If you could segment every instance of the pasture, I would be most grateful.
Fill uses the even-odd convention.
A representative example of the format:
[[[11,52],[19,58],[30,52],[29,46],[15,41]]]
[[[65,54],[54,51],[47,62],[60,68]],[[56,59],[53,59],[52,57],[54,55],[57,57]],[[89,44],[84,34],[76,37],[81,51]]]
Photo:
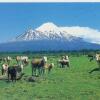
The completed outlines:
[[[84,55],[76,56],[70,55],[69,60],[70,58],[70,68],[59,68],[58,63],[57,65],[57,60],[60,59],[61,56],[58,54],[51,54],[45,56],[49,57],[48,58],[48,62],[53,62],[55,65],[53,69],[52,68],[51,73],[45,73],[44,75],[37,77],[35,82],[27,82],[29,81],[25,80],[25,77],[30,76],[31,76],[31,67],[30,63],[27,67],[24,68],[24,72],[25,74],[22,79],[17,81],[16,83],[14,82],[9,82],[9,83],[4,80],[0,80],[0,100],[100,100],[100,73],[99,71],[95,71],[91,74],[87,73],[91,70],[97,67],[97,65],[96,61],[89,62],[89,59]],[[40,57],[46,54],[37,54],[35,55],[31,55],[30,60],[31,62],[32,57]],[[14,59],[12,63],[15,62]],[[0,67],[1,69],[1,65],[0,63]],[[0,74],[1,76],[1,72],[0,70]]]

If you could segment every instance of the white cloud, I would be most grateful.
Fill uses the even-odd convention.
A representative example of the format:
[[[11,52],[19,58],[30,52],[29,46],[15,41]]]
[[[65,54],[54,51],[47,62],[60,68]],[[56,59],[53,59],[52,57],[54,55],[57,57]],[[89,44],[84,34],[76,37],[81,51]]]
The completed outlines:
[[[97,43],[100,44],[100,31],[98,30],[87,27],[74,26],[72,27],[60,27],[61,30],[65,31],[70,34],[78,37],[81,37],[88,41],[93,43]]]
[[[80,37],[89,42],[96,43],[100,44],[100,31],[96,29],[94,29],[87,27],[74,26],[70,27],[59,27],[55,25],[55,24],[51,22],[48,22],[43,24],[39,27],[35,29],[39,31],[46,33],[44,32],[48,32],[49,34],[50,31],[54,31],[54,35],[55,33],[60,34],[58,33],[63,32],[64,35],[67,36],[69,34],[73,36]]]

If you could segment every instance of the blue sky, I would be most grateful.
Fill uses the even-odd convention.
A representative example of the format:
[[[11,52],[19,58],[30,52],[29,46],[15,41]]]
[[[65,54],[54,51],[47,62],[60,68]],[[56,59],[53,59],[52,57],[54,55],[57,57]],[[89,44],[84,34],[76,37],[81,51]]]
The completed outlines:
[[[0,3],[0,42],[3,42],[9,40],[18,35],[24,33],[24,31],[30,28],[34,29],[34,28],[38,27],[42,24],[48,22],[52,22],[59,26],[79,26],[88,27],[100,30],[100,3]]]

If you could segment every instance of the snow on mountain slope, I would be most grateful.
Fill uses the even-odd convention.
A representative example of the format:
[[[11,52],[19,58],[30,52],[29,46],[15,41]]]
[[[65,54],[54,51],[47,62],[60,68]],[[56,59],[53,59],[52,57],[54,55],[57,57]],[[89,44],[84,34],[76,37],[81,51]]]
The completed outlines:
[[[47,32],[49,34],[51,31],[57,33],[58,34],[63,33],[64,37],[68,37],[66,36],[71,35],[73,36],[82,38],[86,41],[94,43],[100,44],[100,31],[98,30],[87,27],[74,26],[72,27],[59,27],[50,22],[46,23],[42,25],[38,28],[36,30],[43,32]]]
[[[25,33],[18,36],[14,39],[12,40],[17,41],[21,41],[26,40],[24,41],[31,40],[37,40],[46,39],[48,37],[42,33],[42,32],[30,29],[31,30],[26,31]]]
[[[50,23],[45,23],[39,27],[33,30],[34,29],[31,29],[20,35],[13,39],[13,41],[2,44],[0,44],[0,51],[28,51],[26,50],[33,51],[53,51],[70,50],[81,50],[85,49],[90,50],[90,49],[95,50],[100,49],[100,44],[99,46],[100,40],[100,32],[97,30],[86,27],[77,27],[79,26],[71,27],[61,27],[54,25],[56,24]]]
[[[19,41],[28,40],[26,41],[31,40],[41,40],[45,39],[52,40],[60,40],[65,41],[63,40],[71,41],[76,39],[81,38],[85,41],[92,43],[95,43],[100,44],[100,31],[98,31],[98,30],[87,27],[81,27],[77,26],[69,27],[60,27],[50,22],[46,23],[43,24],[39,27],[33,30],[31,29],[27,31],[23,34],[22,34],[12,40],[17,41]]]
[[[76,37],[69,34],[66,33],[68,32],[60,31],[58,27],[52,23],[47,23],[45,24],[44,24],[37,29],[33,30],[31,29],[25,32],[25,33],[18,36],[14,39],[12,40],[15,41],[21,41],[36,40],[45,40],[43,39],[50,40],[58,40],[65,41],[63,40],[67,41],[65,40],[70,41],[72,40],[77,38]]]
[[[67,34],[67,32],[62,31],[59,27],[54,24],[50,22],[47,23],[45,23],[39,27],[35,29],[35,30],[43,32],[46,36],[50,37],[51,36],[59,37],[62,38],[63,37],[68,39],[68,37],[71,38],[69,37],[73,35]]]
[[[38,30],[42,32],[47,32],[52,31],[59,32],[60,31],[59,28],[60,27],[58,27],[54,24],[50,22],[48,22],[43,24],[39,27],[35,29]]]

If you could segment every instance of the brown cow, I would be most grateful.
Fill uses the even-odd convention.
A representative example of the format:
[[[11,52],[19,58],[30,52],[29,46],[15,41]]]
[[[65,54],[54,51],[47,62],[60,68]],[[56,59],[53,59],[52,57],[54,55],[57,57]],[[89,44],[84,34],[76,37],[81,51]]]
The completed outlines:
[[[39,73],[39,75],[44,73],[44,67],[47,62],[47,57],[43,57],[42,59],[33,59],[31,63],[32,65],[32,76],[34,71],[35,75],[37,74],[36,71],[37,69]]]
[[[67,67],[70,67],[69,61],[69,57],[67,56],[62,56],[62,59],[58,60],[58,62],[61,66],[61,68],[64,68],[65,65],[67,65]]]

